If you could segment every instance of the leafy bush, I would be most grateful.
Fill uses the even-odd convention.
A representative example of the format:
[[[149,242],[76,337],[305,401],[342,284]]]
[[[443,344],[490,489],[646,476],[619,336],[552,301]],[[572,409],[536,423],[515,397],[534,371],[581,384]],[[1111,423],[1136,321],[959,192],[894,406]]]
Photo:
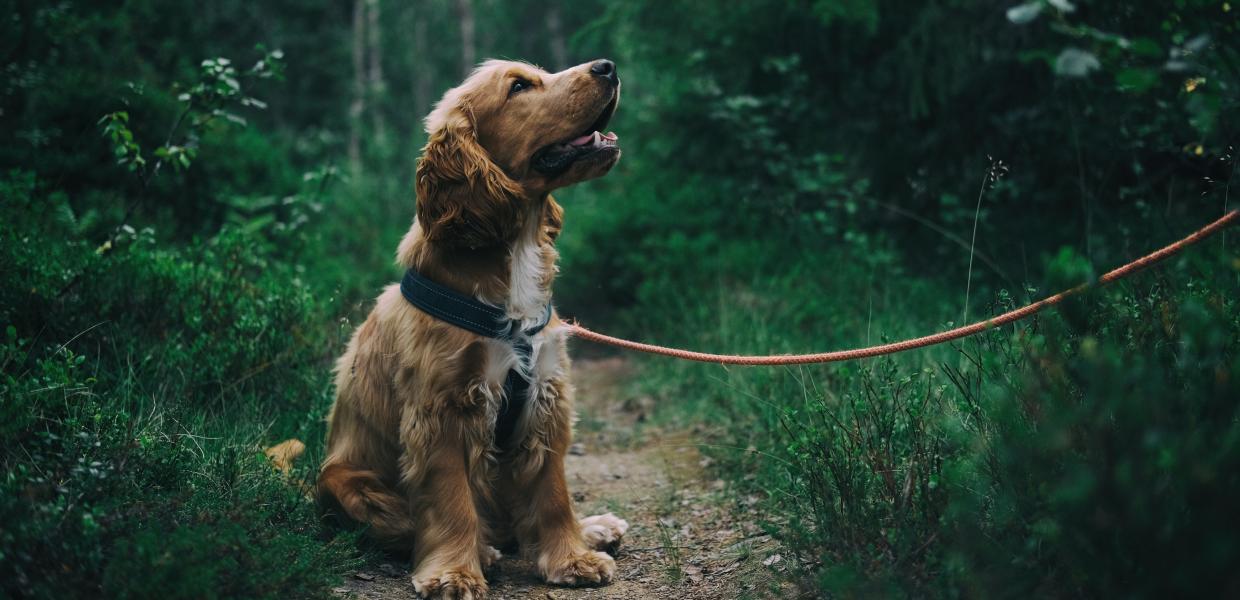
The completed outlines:
[[[0,535],[4,588],[12,595],[46,597],[262,597],[318,595],[357,555],[352,539],[321,530],[314,508],[298,487],[280,477],[261,455],[262,445],[288,437],[319,439],[330,393],[329,362],[336,345],[320,324],[332,321],[328,306],[284,263],[271,260],[267,242],[232,230],[184,248],[166,248],[142,231],[122,236],[110,251],[99,251],[77,238],[63,195],[42,192],[31,176],[15,173],[0,184],[2,263],[9,276],[0,306],[7,329],[0,354],[4,380],[0,410],[0,459],[5,475],[0,493],[0,517],[8,524]],[[303,464],[297,478],[312,478],[314,464]]]
[[[704,450],[717,457],[739,496],[765,496],[769,528],[790,546],[817,589],[851,595],[1103,596],[1217,592],[1237,585],[1227,565],[1240,558],[1229,501],[1240,482],[1233,474],[1240,455],[1237,394],[1240,273],[1214,243],[1159,270],[1080,298],[1045,316],[943,347],[907,355],[824,367],[729,369],[720,375],[709,367],[661,361],[647,363],[643,389],[661,399],[664,419],[707,419],[719,425]],[[772,353],[860,345],[934,330],[933,314],[951,311],[942,290],[865,271],[897,269],[862,254],[834,251],[829,258],[801,258],[792,273],[770,270],[700,301],[701,310],[657,311],[644,322],[643,335],[732,352]],[[1057,289],[1077,280],[1080,259],[1069,254],[1055,258],[1050,286]],[[1009,309],[1016,301],[1004,293],[992,309]],[[925,307],[925,314],[892,314],[910,306]],[[831,270],[806,268],[820,261],[836,266]],[[870,290],[851,294],[859,281]]]
[[[1043,319],[1016,343],[987,338],[977,347],[960,349],[971,356],[978,370],[955,378],[957,401],[986,418],[962,423],[970,452],[945,465],[953,497],[946,511],[948,568],[963,586],[996,592],[1014,590],[1061,595],[1155,597],[1235,593],[1240,583],[1230,566],[1240,559],[1240,544],[1233,534],[1239,522],[1229,500],[1240,492],[1240,422],[1236,400],[1240,395],[1240,321],[1237,310],[1240,274],[1212,251],[1205,257],[1181,260],[1176,268],[1086,298],[1060,318]],[[1015,345],[1016,355],[998,346]]]

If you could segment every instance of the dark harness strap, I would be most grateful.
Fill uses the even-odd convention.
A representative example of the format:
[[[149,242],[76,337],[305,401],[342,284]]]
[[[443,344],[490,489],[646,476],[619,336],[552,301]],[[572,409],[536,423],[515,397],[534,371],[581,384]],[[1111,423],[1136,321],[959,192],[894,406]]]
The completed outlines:
[[[401,282],[401,293],[410,304],[435,318],[457,327],[482,336],[511,343],[520,365],[508,372],[503,387],[504,397],[498,412],[495,433],[495,443],[501,447],[505,446],[514,430],[528,398],[533,368],[531,338],[545,328],[551,318],[552,306],[547,304],[541,323],[521,331],[519,321],[508,319],[504,307],[488,304],[429,280],[413,269],[408,269]]]

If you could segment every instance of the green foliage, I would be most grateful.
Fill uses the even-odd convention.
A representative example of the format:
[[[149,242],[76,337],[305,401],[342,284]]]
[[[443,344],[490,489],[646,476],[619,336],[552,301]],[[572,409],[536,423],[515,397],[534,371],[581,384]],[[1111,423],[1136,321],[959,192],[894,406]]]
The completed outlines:
[[[640,391],[656,396],[665,420],[708,420],[721,426],[703,441],[740,497],[763,497],[770,530],[786,542],[817,588],[842,595],[1113,596],[1207,593],[1236,585],[1227,564],[1240,558],[1229,501],[1240,481],[1232,475],[1240,457],[1237,394],[1240,275],[1216,244],[1155,274],[1088,294],[1050,315],[918,354],[825,367],[727,369],[660,361],[645,365]],[[640,335],[649,339],[741,353],[772,353],[855,346],[882,341],[870,333],[899,338],[935,330],[932,314],[952,313],[941,289],[889,276],[867,280],[867,269],[894,270],[892,264],[867,264],[864,254],[837,253],[823,263],[836,265],[833,271],[779,281],[767,275],[698,300],[708,308],[697,312],[686,306],[647,313]],[[1079,256],[1057,259],[1083,273]],[[847,293],[856,282],[870,287],[862,295]],[[993,310],[1013,308],[1006,294]],[[1210,556],[1176,551],[1184,547],[1200,548]],[[894,313],[918,305],[926,313]]]
[[[0,235],[0,467],[0,587],[4,595],[48,597],[258,597],[322,595],[359,554],[352,536],[321,527],[296,484],[313,476],[330,390],[330,361],[378,288],[398,276],[390,255],[413,215],[412,174],[429,105],[466,70],[461,3],[358,1],[378,25],[355,41],[348,4],[222,0],[201,11],[163,0],[111,3],[10,3],[0,27]],[[473,6],[476,57],[519,57],[555,69],[602,55],[617,59],[625,93],[613,126],[624,140],[624,158],[609,177],[556,194],[567,210],[556,305],[590,324],[660,342],[730,352],[776,353],[859,346],[924,333],[1078,285],[1235,205],[1240,7],[1210,0],[1112,5],[1068,1],[895,3],[873,0],[721,3],[633,2],[551,4],[518,0]],[[825,596],[1098,596],[1235,595],[1237,434],[1237,275],[1233,234],[1118,287],[1089,291],[1042,317],[947,346],[889,359],[791,370],[731,369],[651,360],[638,384],[661,401],[662,420],[711,423],[709,447],[737,498],[758,498],[764,525],[790,549],[791,576]],[[311,446],[289,483],[272,472],[257,451],[290,436]]]
[[[129,114],[125,111],[119,111],[105,115],[100,119],[99,124],[103,131],[103,135],[112,142],[117,160],[117,164],[124,166],[131,171],[139,171],[145,168],[146,160],[142,157],[140,147],[134,139],[134,135],[128,126]],[[165,152],[164,156],[167,156],[167,148],[160,148]]]
[[[1236,270],[1208,259],[1090,297],[1083,321],[1044,319],[1016,344],[1019,354],[1002,351],[1010,341],[986,337],[975,348],[961,348],[977,366],[976,372],[954,378],[959,403],[985,419],[963,421],[959,437],[970,440],[969,452],[957,456],[944,467],[953,496],[945,511],[947,571],[963,585],[982,590],[1062,590],[1075,595],[1157,597],[1173,594],[1206,595],[1238,585],[1229,565],[1240,559],[1240,545],[1231,533],[1238,522],[1226,499],[1239,492],[1240,428],[1237,413],[1240,326],[1235,299],[1240,288]]]
[[[350,538],[332,538],[321,530],[314,508],[298,488],[279,476],[260,455],[263,444],[289,437],[318,438],[329,392],[325,328],[307,325],[332,320],[326,306],[254,236],[227,231],[185,249],[163,249],[148,234],[134,232],[119,239],[116,250],[103,254],[73,239],[70,220],[51,221],[41,217],[65,199],[43,195],[32,176],[18,174],[4,179],[0,239],[25,242],[4,244],[0,260],[13,275],[4,289],[0,320],[8,324],[0,355],[4,375],[0,416],[0,462],[5,468],[0,513],[8,525],[0,536],[4,587],[10,595],[45,597],[240,597],[315,596],[351,562],[356,550]],[[304,465],[297,477],[310,477],[314,466]]]

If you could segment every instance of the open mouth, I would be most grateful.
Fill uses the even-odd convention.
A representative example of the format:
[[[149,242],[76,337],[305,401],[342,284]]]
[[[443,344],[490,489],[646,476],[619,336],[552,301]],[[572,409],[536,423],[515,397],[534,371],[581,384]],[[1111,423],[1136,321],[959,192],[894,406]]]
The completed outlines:
[[[571,138],[545,147],[536,152],[533,158],[533,167],[544,174],[557,175],[568,169],[576,160],[604,151],[611,153],[618,151],[618,136],[612,132],[604,132],[617,107],[618,94],[613,94],[611,100],[604,106],[597,119],[589,126]]]
[[[566,146],[580,148],[592,146],[614,146],[618,140],[618,136],[612,132],[601,133],[605,129],[616,109],[618,95],[613,95],[612,99],[607,104],[596,121],[583,131],[580,135],[559,144]]]

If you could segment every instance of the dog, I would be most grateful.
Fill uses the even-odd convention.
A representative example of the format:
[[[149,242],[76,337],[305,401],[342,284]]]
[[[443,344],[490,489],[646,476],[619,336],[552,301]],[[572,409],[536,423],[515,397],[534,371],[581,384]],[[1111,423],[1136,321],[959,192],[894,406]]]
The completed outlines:
[[[336,398],[330,414],[325,458],[316,485],[317,498],[326,509],[365,525],[372,538],[391,548],[412,551],[412,584],[419,595],[430,598],[483,598],[488,590],[483,572],[501,556],[497,548],[517,543],[549,584],[602,585],[614,579],[615,560],[602,550],[614,548],[629,526],[611,513],[578,519],[574,514],[564,472],[564,457],[571,441],[574,413],[565,328],[550,305],[563,212],[549,192],[608,173],[621,157],[616,135],[604,131],[619,102],[620,82],[614,62],[600,59],[551,74],[526,63],[491,60],[480,65],[463,83],[447,92],[425,119],[428,139],[416,169],[416,216],[397,250],[397,263],[408,271],[402,283],[385,288],[365,322],[357,328],[335,370]]]

